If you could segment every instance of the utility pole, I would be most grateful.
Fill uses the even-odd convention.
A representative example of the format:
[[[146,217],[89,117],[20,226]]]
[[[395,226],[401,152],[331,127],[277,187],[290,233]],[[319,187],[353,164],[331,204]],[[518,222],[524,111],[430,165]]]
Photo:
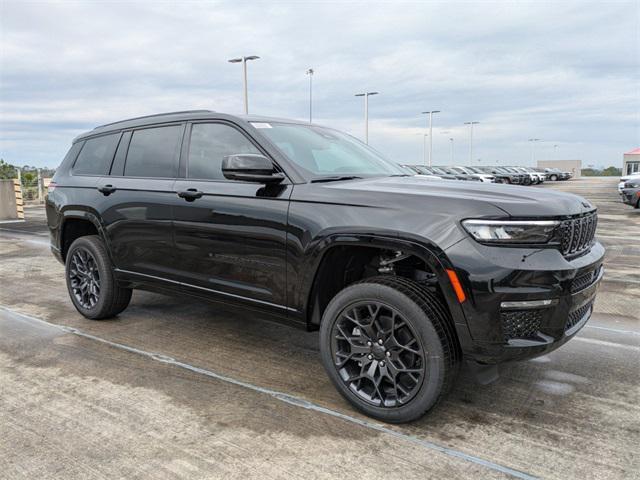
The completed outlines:
[[[378,92],[365,92],[363,93],[355,94],[356,97],[364,97],[364,110],[365,132],[365,143],[368,144],[368,100],[369,96],[376,95],[380,93]]]
[[[306,72],[306,73],[309,77],[309,122],[311,125],[312,121],[312,81],[314,73],[314,69],[313,68],[309,68]]]
[[[248,97],[247,74],[247,61],[259,59],[259,56],[251,55],[253,56],[245,56],[228,60],[228,62],[233,63],[243,63],[243,80],[244,102],[244,112],[246,116],[249,110],[248,107]]]
[[[475,121],[472,121],[468,122],[464,122],[465,125],[469,125],[470,127],[470,133],[469,152],[469,164],[471,165],[473,162],[473,125],[479,124],[481,122]]]
[[[433,114],[436,113],[440,113],[440,111],[425,111],[420,113],[424,114],[428,114],[429,116],[429,125],[428,123],[429,131],[429,149],[428,166],[432,166],[432,137],[433,139],[432,130],[432,124]]]

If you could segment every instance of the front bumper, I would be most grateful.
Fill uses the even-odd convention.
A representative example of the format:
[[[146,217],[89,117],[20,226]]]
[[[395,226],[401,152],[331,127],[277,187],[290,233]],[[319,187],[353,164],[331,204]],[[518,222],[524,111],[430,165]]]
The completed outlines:
[[[640,197],[640,189],[623,189],[621,192],[621,198],[623,203],[634,206],[637,204]]]
[[[571,260],[564,258],[559,251],[552,249],[541,250],[483,246],[470,239],[466,239],[449,248],[446,253],[455,268],[468,294],[462,307],[467,323],[467,331],[458,331],[463,351],[466,357],[485,364],[495,364],[513,360],[521,360],[541,355],[557,348],[574,336],[587,322],[591,315],[597,290],[604,273],[602,266],[605,250],[597,241],[587,254]]]

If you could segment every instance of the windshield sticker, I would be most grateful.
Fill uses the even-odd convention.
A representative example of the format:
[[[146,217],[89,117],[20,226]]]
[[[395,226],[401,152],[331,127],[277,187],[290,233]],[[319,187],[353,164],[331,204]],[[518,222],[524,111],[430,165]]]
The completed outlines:
[[[256,128],[272,128],[272,127],[269,123],[259,122],[252,122],[252,125]]]

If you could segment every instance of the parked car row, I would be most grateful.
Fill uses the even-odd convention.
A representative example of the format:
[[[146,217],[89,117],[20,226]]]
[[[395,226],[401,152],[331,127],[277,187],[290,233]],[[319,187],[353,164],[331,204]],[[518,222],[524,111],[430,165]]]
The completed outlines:
[[[488,183],[501,183],[521,185],[533,185],[542,183],[546,180],[568,180],[572,175],[571,173],[549,168],[545,169],[539,169],[530,167],[506,166],[433,166],[429,167],[422,165],[410,165],[406,164],[401,166],[411,171],[415,174],[426,176],[452,180],[478,181]]]
[[[618,185],[618,191],[621,196],[621,199],[623,203],[633,206],[635,208],[640,208],[640,175],[633,175],[629,176],[621,177],[620,182]]]

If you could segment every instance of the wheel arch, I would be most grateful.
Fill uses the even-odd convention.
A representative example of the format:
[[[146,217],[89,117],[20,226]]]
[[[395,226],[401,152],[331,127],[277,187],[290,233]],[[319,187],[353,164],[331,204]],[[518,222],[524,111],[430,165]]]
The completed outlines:
[[[435,275],[436,283],[449,310],[456,331],[465,338],[469,335],[464,314],[446,270],[455,269],[443,250],[434,243],[421,237],[399,234],[395,232],[346,232],[332,232],[308,248],[305,255],[306,266],[302,268],[306,271],[300,290],[303,316],[309,330],[313,330],[318,328],[322,314],[327,305],[323,305],[318,293],[322,283],[326,278],[326,269],[332,260],[332,252],[339,248],[356,249],[369,249],[373,252],[390,251],[397,251],[405,253],[422,261],[431,271]]]
[[[63,260],[66,261],[66,254],[71,244],[76,239],[88,235],[99,235],[108,246],[106,234],[103,227],[96,212],[82,208],[67,207],[61,213],[61,218],[60,227],[58,231],[58,244],[60,247],[60,254]],[[110,251],[108,247],[107,251],[110,256]]]

